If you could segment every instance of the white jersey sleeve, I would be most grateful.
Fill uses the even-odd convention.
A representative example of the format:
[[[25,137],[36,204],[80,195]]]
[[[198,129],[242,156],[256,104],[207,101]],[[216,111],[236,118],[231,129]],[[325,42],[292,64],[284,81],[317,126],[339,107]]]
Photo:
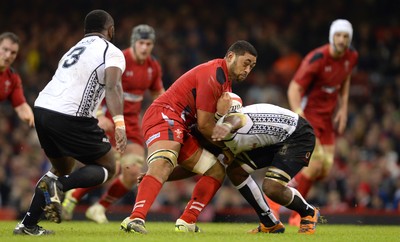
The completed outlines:
[[[297,114],[287,109],[271,104],[255,104],[253,105],[245,106],[242,111],[246,116],[246,124],[230,137],[226,137],[225,145],[235,154],[261,147],[272,145],[286,140],[296,129],[299,117]]]
[[[89,36],[84,38],[69,50],[59,61],[57,70],[51,80],[40,93],[34,104],[35,107],[40,107],[69,115],[81,117],[95,117],[95,112],[105,96],[105,69],[112,66],[120,68],[122,72],[125,70],[125,59],[121,50],[108,41],[98,36]]]

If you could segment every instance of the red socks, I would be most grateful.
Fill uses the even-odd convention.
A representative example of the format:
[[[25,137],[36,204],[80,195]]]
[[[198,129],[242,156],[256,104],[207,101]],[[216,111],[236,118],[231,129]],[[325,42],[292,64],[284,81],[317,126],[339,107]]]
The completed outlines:
[[[92,187],[82,188],[77,188],[73,191],[72,196],[74,198],[79,202],[83,196],[92,190],[98,187],[96,186]]]
[[[99,201],[100,204],[106,208],[107,208],[112,204],[114,203],[130,191],[129,189],[125,187],[125,186],[120,179],[119,175],[118,177],[114,179],[111,185],[107,190],[106,193],[104,193]]]
[[[180,218],[184,220],[185,222],[190,223],[195,223],[198,217],[201,212],[209,203],[212,199],[216,192],[217,192],[221,185],[219,181],[212,177],[206,176],[202,176],[197,182],[192,195],[191,199],[188,203],[184,211],[184,212]]]
[[[297,189],[304,198],[306,198],[308,193],[312,186],[313,183],[314,182],[305,176],[300,172],[295,176],[295,179],[298,185],[296,189]]]
[[[135,204],[131,214],[130,217],[132,219],[136,218],[145,219],[150,208],[154,202],[162,187],[162,183],[160,182],[154,177],[150,175],[145,175],[142,180],[138,188],[138,190]]]
[[[195,223],[200,213],[204,208],[211,201],[213,197],[220,187],[221,183],[214,178],[207,176],[202,176],[197,183],[194,189],[191,199],[187,205],[184,212],[180,218],[189,223]],[[158,194],[162,187],[162,183],[152,176],[146,175],[141,182],[139,186],[135,204],[130,217],[131,219],[136,218],[145,219],[149,210],[151,206],[154,202]]]

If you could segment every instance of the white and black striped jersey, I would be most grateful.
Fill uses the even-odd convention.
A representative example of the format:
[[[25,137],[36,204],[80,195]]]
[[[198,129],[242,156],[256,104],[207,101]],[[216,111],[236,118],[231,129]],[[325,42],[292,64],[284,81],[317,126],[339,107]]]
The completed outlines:
[[[125,59],[122,51],[115,46],[110,42],[99,36],[94,35],[85,37],[69,50],[61,59],[58,64],[58,67],[52,79],[39,94],[35,102],[34,106],[56,111],[65,114],[80,117],[95,117],[95,113],[98,107],[105,96],[105,69],[109,67],[119,67],[124,73],[125,67]]]
[[[260,147],[264,147],[285,141],[296,129],[299,117],[297,114],[287,109],[271,104],[253,104],[255,105],[244,106],[242,110],[246,117],[246,124],[235,133],[225,138],[225,144],[234,154],[238,154],[244,151],[248,151]]]

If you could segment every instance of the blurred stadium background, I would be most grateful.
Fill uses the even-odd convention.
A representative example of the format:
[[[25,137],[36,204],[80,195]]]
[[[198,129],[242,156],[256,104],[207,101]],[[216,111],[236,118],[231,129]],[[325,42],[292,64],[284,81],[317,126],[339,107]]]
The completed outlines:
[[[253,1],[225,0],[221,1],[199,0],[150,0],[144,1],[68,0],[49,1],[43,0],[5,0],[0,2],[0,32],[9,31],[15,32],[21,39],[20,54],[14,66],[21,75],[28,103],[32,105],[38,93],[50,79],[62,54],[83,36],[83,19],[91,9],[101,8],[111,13],[116,23],[116,45],[122,49],[128,47],[132,26],[143,23],[151,25],[156,29],[157,39],[154,54],[162,63],[164,86],[169,87],[177,77],[193,66],[210,59],[223,57],[228,46],[237,39],[245,39],[254,44],[259,54],[256,68],[245,83],[233,86],[233,90],[241,96],[246,104],[267,102],[287,107],[286,92],[287,85],[303,56],[312,49],[328,42],[328,34],[331,21],[337,18],[347,18],[353,25],[354,30],[353,45],[360,53],[359,64],[352,78],[348,126],[344,135],[338,139],[335,165],[329,178],[315,186],[308,198],[314,204],[320,206],[330,222],[347,223],[399,224],[400,214],[400,20],[398,0],[351,0],[321,1],[313,0]],[[0,220],[19,218],[29,204],[35,183],[49,165],[39,146],[34,130],[19,121],[8,102],[1,102],[0,107]],[[200,219],[204,221],[256,221],[256,216],[227,180]],[[191,195],[195,178],[166,184],[153,207],[150,220],[175,220]],[[109,214],[110,219],[122,219],[130,212],[134,198],[134,191],[112,208]],[[100,188],[86,197],[78,208],[76,218],[84,219],[83,212],[86,206],[96,200],[100,193]],[[254,176],[261,180],[264,174],[261,170]]]

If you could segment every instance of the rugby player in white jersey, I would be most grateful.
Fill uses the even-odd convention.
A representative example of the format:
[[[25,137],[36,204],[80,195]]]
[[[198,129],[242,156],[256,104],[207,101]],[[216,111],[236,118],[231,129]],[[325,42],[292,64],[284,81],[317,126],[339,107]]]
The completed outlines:
[[[306,120],[290,110],[269,104],[255,104],[243,107],[241,112],[227,114],[220,119],[214,129],[212,137],[214,141],[224,141],[225,145],[234,154],[234,158],[227,168],[227,174],[234,185],[255,210],[260,218],[260,225],[255,229],[248,232],[255,233],[278,233],[284,231],[284,226],[272,215],[263,195],[262,191],[272,200],[300,214],[302,218],[299,233],[306,234],[313,234],[319,217],[319,210],[306,202],[306,201],[296,189],[286,185],[304,166],[307,166],[315,145],[315,136],[312,128]],[[267,168],[261,191],[256,183],[250,175],[254,171],[262,168]],[[219,102],[218,113],[226,113],[229,107],[229,103],[224,104]],[[269,220],[269,224],[264,223]],[[271,222],[276,224],[271,226]]]
[[[114,20],[108,13],[102,10],[93,10],[85,16],[84,27],[84,37],[63,56],[59,62],[58,67],[52,79],[40,93],[34,104],[34,113],[35,125],[40,143],[52,166],[51,170],[41,177],[36,186],[34,195],[29,208],[23,219],[15,228],[13,232],[16,235],[30,235],[37,236],[51,234],[55,231],[47,230],[38,225],[40,218],[43,213],[49,220],[57,223],[61,223],[61,204],[64,192],[77,187],[90,187],[102,184],[113,177],[116,169],[114,155],[109,141],[103,129],[99,128],[96,112],[104,97],[115,124],[115,132],[116,148],[118,152],[124,152],[126,145],[126,137],[123,113],[123,95],[121,81],[121,76],[125,68],[125,60],[122,52],[110,42],[114,36]],[[80,162],[85,165],[71,173],[76,161]]]

